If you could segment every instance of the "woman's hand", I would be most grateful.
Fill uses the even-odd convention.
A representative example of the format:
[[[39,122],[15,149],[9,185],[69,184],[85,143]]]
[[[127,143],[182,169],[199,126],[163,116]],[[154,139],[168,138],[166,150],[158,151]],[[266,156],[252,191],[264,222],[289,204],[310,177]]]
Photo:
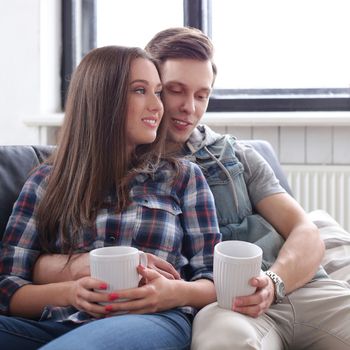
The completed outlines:
[[[234,300],[233,306],[233,310],[240,313],[256,318],[267,311],[273,302],[274,298],[274,287],[273,283],[270,278],[264,275],[251,279],[251,285],[257,288],[255,293],[251,295],[239,297]]]
[[[149,253],[146,253],[148,261],[148,268],[150,268],[158,272],[162,275],[168,279],[181,279],[180,275],[176,270],[170,263],[159,257]]]
[[[126,313],[138,313],[136,314],[152,313],[169,309],[179,306],[178,293],[176,293],[176,286],[177,282],[181,282],[173,279],[168,279],[158,272],[152,269],[139,266],[138,271],[145,282],[143,286],[136,288],[120,291],[116,291],[118,299],[116,299],[117,303],[112,303],[106,306],[106,310],[110,311],[110,315],[121,312]],[[127,301],[122,301],[123,299],[127,299]],[[122,300],[119,303],[118,300]]]
[[[109,313],[108,308],[107,311],[105,305],[101,305],[98,303],[103,303],[108,304],[112,302],[116,297],[116,293],[101,293],[94,290],[99,290],[103,291],[107,289],[107,284],[102,281],[89,277],[84,277],[72,282],[69,294],[69,304],[81,311],[83,311],[95,317],[100,318],[104,316]]]

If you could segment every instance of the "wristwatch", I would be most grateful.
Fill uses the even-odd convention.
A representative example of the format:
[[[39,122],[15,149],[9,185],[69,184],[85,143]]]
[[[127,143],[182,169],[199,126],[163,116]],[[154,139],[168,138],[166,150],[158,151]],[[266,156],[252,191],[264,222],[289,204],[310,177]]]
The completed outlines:
[[[275,273],[269,270],[268,270],[264,272],[272,281],[274,285],[275,298],[274,303],[281,303],[286,294],[285,291],[285,286],[283,280]]]

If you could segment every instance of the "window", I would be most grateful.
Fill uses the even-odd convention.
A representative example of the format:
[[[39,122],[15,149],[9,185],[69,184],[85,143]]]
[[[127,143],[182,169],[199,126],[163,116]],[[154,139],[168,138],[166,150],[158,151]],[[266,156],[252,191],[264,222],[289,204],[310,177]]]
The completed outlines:
[[[212,38],[216,51],[216,59],[220,73],[217,78],[216,87],[226,89],[299,89],[350,88],[350,23],[349,19],[350,9],[350,0],[236,0],[234,1],[212,1]]]
[[[176,0],[169,1],[159,0],[142,1],[138,0],[117,1],[113,0],[80,0],[83,14],[81,21],[83,42],[81,45],[83,53],[96,46],[113,45],[144,46],[156,32],[168,27],[186,25],[198,27],[211,36],[216,50],[215,57],[219,72],[214,89],[207,111],[350,111],[350,45],[348,45],[350,34],[350,23],[347,18],[350,11],[350,2],[346,0]],[[65,3],[73,0],[61,0]]]
[[[348,17],[350,10],[350,2],[346,0],[236,0],[234,1],[212,1],[211,15],[212,40],[216,49],[216,61],[219,69],[213,103],[211,105],[211,110],[339,110],[350,110],[350,45],[347,44],[350,36],[350,24]]]
[[[177,0],[168,1],[160,0],[149,0],[145,1],[135,0],[120,1],[110,0],[96,0],[96,46],[115,45],[135,46],[144,47],[153,36],[156,33],[163,29],[173,26],[183,26],[183,0]]]

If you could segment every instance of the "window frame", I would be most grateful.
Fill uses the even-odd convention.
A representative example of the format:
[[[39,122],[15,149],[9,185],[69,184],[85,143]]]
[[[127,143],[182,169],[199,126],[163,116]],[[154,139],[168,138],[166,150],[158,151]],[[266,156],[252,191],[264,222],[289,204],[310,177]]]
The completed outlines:
[[[284,111],[350,111],[350,88],[298,89],[218,89],[214,89],[209,101],[208,112],[261,112]],[[63,49],[61,75],[62,103],[63,108],[70,77],[80,57],[96,46],[96,0],[62,0],[62,35]],[[184,16],[184,25],[199,28],[211,38],[212,24],[211,16],[212,0],[183,0]],[[80,43],[81,52],[77,54],[77,48]],[[80,22],[76,19],[80,18]]]
[[[96,0],[61,0],[62,18],[62,30],[61,34],[62,40],[61,80],[61,105],[63,111],[64,109],[66,95],[72,73],[82,57],[93,48],[96,47]]]

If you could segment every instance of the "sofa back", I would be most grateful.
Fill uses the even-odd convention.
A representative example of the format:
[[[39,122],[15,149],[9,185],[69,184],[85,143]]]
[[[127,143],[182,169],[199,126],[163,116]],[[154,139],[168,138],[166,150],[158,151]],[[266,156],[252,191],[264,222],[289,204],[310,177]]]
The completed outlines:
[[[14,204],[26,180],[32,169],[39,165],[53,150],[53,146],[0,146],[0,239],[1,239]]]
[[[0,146],[0,239],[1,239],[14,204],[30,172],[55,150],[53,146]],[[269,163],[274,170],[281,184],[290,194],[292,193],[276,155],[272,147],[267,141],[259,140],[245,140],[244,142],[253,146]]]

